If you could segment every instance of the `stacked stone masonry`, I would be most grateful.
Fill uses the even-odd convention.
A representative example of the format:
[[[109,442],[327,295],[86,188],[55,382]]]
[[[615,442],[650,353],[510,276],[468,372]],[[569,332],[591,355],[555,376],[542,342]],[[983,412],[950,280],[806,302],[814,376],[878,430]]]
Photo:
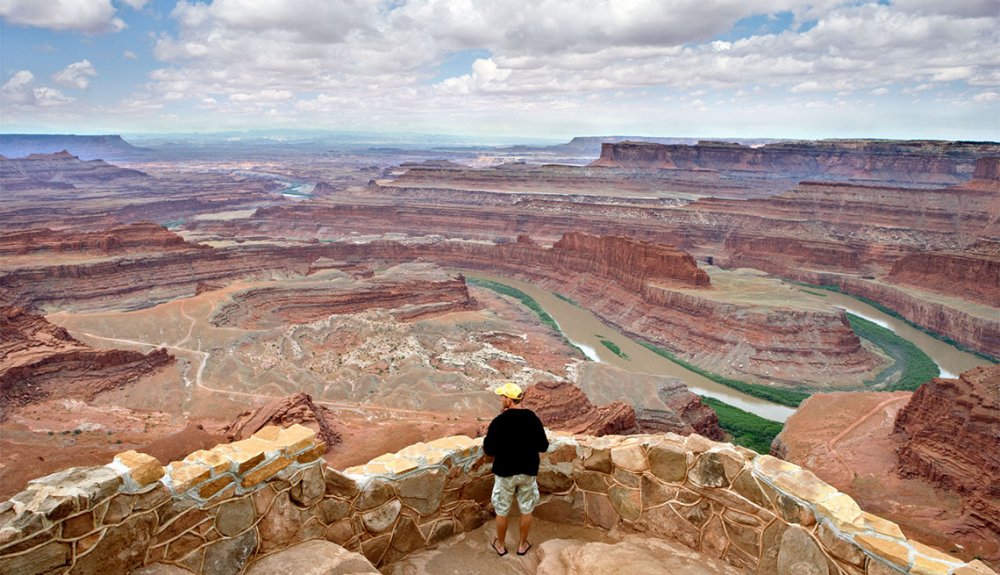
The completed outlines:
[[[168,564],[196,573],[248,573],[290,547],[327,541],[362,555],[375,566],[383,566],[482,525],[490,518],[491,466],[478,440],[458,435],[415,445],[339,472],[322,464],[323,445],[310,429],[295,425],[286,429],[267,427],[247,439],[198,452],[163,467],[150,456],[128,450],[104,467],[74,468],[31,481],[25,490],[0,505],[0,573],[12,575],[50,573],[129,573],[147,566]],[[543,499],[535,514],[549,521],[636,532],[676,541],[754,573],[842,575],[997,575],[980,561],[963,562],[906,538],[895,524],[862,511],[854,501],[801,468],[775,458],[694,435],[572,436],[553,433],[538,476]]]

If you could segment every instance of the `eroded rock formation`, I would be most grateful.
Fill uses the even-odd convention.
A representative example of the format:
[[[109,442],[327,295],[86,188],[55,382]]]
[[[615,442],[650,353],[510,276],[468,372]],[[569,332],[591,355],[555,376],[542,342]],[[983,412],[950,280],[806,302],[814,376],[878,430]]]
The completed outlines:
[[[957,379],[935,379],[913,392],[866,392],[815,394],[807,399],[789,419],[771,447],[773,454],[809,469],[819,477],[856,498],[863,507],[899,523],[904,531],[938,547],[960,545],[964,553],[1000,560],[1000,530],[997,523],[1000,474],[1000,365],[967,370]]]
[[[97,159],[83,162],[77,157],[64,150],[60,152],[48,154],[35,153],[23,158],[9,158],[0,156],[0,180],[4,181],[5,186],[12,185],[17,189],[27,189],[28,184],[66,183],[68,172],[72,174],[69,179],[81,182],[99,181],[104,182],[122,179],[142,179],[150,177],[141,171],[117,167],[102,160]]]
[[[577,384],[594,403],[609,403],[621,401],[636,408],[635,420],[642,433],[660,433],[669,432],[685,435],[696,433],[719,441],[727,436],[719,426],[717,414],[713,409],[702,403],[700,397],[691,392],[683,382],[675,378],[641,373],[631,373],[603,363],[589,362],[580,366]]]
[[[619,401],[600,406],[594,405],[579,388],[565,381],[539,382],[525,390],[523,406],[534,411],[548,428],[579,434],[599,436],[610,434],[622,435],[640,432],[636,423],[634,407]]]
[[[102,392],[125,385],[155,371],[175,360],[163,348],[144,354],[140,352],[123,350],[98,350],[85,345],[68,334],[64,329],[54,326],[42,317],[14,307],[0,306],[0,333],[4,334],[0,342],[0,421],[6,418],[12,410],[23,405],[50,397],[91,399]]]
[[[213,317],[213,324],[220,326],[236,326],[246,329],[262,329],[267,326],[310,323],[336,314],[354,313],[373,308],[392,309],[398,319],[404,320],[475,308],[476,304],[469,294],[464,278],[460,275],[450,275],[424,264],[403,264],[370,280],[337,283],[333,281],[300,282],[246,289],[232,295],[232,302],[221,307]]]
[[[231,442],[246,439],[268,425],[287,427],[298,424],[314,431],[319,439],[324,443],[327,450],[341,442],[341,436],[335,429],[335,417],[333,412],[327,407],[314,403],[311,396],[303,392],[298,392],[285,397],[275,399],[258,409],[245,411],[222,430]]]
[[[172,250],[197,248],[201,246],[185,242],[183,238],[159,225],[151,223],[138,223],[113,227],[101,232],[78,232],[62,230],[34,229],[17,232],[0,233],[0,255],[18,255],[37,254],[41,252],[61,254],[109,254],[113,253],[155,251],[159,252]]]
[[[1000,538],[1000,365],[978,368],[962,373],[958,379],[935,379],[919,388],[896,419],[894,429],[903,442],[898,451],[900,473],[925,478],[950,491],[960,493],[970,515],[989,526]]]
[[[33,154],[25,158],[12,159],[0,156],[0,184],[7,193],[0,208],[0,230],[22,231],[33,228],[67,228],[96,231],[112,226],[145,221],[178,222],[198,214],[246,206],[257,206],[280,202],[281,196],[275,193],[278,184],[262,179],[240,178],[230,174],[207,171],[203,173],[157,171],[155,176],[136,169],[123,168],[100,160],[81,161],[78,157],[65,152],[53,154]]]
[[[951,339],[968,348],[997,357],[1000,352],[1000,322],[996,318],[995,308],[983,306],[977,310],[975,306],[954,307],[923,296],[904,286],[900,287],[863,278],[847,276],[842,274],[814,273],[801,273],[795,275],[799,280],[815,284],[835,286],[846,293],[875,301],[893,310],[907,320]]]
[[[894,262],[888,277],[891,282],[930,290],[990,306],[995,306],[1000,300],[1000,242],[989,242],[985,240],[962,251],[948,252],[924,252],[906,256]]]
[[[693,146],[681,145],[665,145],[642,142],[605,143],[602,147],[600,158],[591,165],[597,167],[621,167],[684,170],[710,170],[730,172],[762,172],[800,179],[823,177],[835,179],[873,180],[929,184],[953,184],[969,179],[977,158],[995,151],[995,146],[987,144],[919,141],[900,142],[869,140],[838,140],[834,141],[773,143],[758,147],[750,147],[732,143],[707,141]]]
[[[374,241],[368,243],[340,242],[283,245],[263,244],[180,250],[133,259],[121,256],[85,263],[15,269],[0,276],[0,287],[7,287],[17,305],[28,307],[57,303],[84,309],[106,306],[144,307],[240,278],[265,278],[277,274],[305,275],[318,269],[357,268],[356,263],[374,260],[397,263],[426,259],[441,265],[504,273],[525,279],[589,304],[590,309],[617,327],[702,362],[721,372],[795,385],[802,381],[823,387],[833,380],[822,374],[866,374],[881,362],[864,348],[841,313],[726,302],[709,297],[710,279],[688,254],[671,246],[621,237],[570,233],[548,248],[522,236],[516,242],[493,243],[429,240],[416,242]],[[244,305],[229,309],[240,317],[244,308],[260,314],[285,313],[311,318],[337,299],[327,286],[311,294],[291,291],[280,297],[281,288],[246,293]],[[468,305],[462,284],[445,282],[433,289],[458,306]],[[295,299],[309,296],[319,298],[295,312]],[[374,304],[389,293],[378,290],[372,293]],[[227,320],[222,313],[220,323],[238,325],[241,319]]]

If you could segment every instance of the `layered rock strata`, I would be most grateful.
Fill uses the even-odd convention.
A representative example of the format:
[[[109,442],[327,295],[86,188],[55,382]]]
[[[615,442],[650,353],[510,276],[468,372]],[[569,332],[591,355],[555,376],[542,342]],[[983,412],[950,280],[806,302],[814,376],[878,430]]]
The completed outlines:
[[[187,249],[135,256],[120,254],[94,261],[59,265],[32,265],[0,273],[0,288],[5,288],[15,304],[24,307],[67,306],[79,309],[99,309],[103,306],[134,308],[146,307],[174,299],[194,295],[200,285],[226,284],[235,279],[266,278],[281,274],[306,275],[317,259],[328,253],[322,246],[302,246],[294,250],[271,245],[252,245],[221,248],[203,248],[192,246]]]
[[[771,272],[768,260],[773,259],[771,266],[784,264],[777,257],[796,254],[805,268],[817,266],[851,272],[881,273],[902,256],[927,250],[928,246],[938,249],[963,250],[983,237],[990,237],[999,216],[995,195],[961,187],[925,190],[832,183],[803,182],[792,189],[771,198],[748,201],[707,198],[694,202],[682,208],[720,219],[728,219],[737,237],[727,238],[722,255],[731,258],[733,266],[755,264]],[[840,251],[830,252],[827,245],[836,246]]]
[[[547,428],[578,434],[601,436],[611,434],[630,434],[639,432],[633,407],[622,402],[616,402],[601,406],[594,405],[580,389],[565,381],[537,382],[525,391],[523,406],[535,412]]]
[[[221,430],[231,442],[246,439],[267,426],[289,427],[293,425],[299,425],[312,430],[328,449],[340,443],[342,437],[335,429],[335,415],[330,408],[314,403],[310,394],[299,392],[285,397],[275,398],[260,408],[242,412],[237,418]]]
[[[30,184],[65,183],[67,171],[72,173],[72,179],[82,182],[96,181],[105,182],[121,179],[144,179],[150,176],[141,171],[117,167],[99,159],[81,161],[79,157],[64,151],[48,154],[34,153],[22,158],[9,158],[0,156],[0,179],[7,185],[13,185],[15,189],[25,188]]]
[[[957,379],[936,378],[918,388],[907,405],[898,414],[893,428],[903,443],[898,451],[899,469],[904,476],[922,477],[949,491],[959,493],[969,514],[986,525],[1000,538],[1000,364],[966,371]]]
[[[0,306],[0,330],[3,334],[0,344],[0,421],[6,418],[10,412],[20,406],[50,397],[91,399],[102,392],[126,385],[173,362],[174,358],[162,348],[145,354],[135,351],[94,349],[73,338],[64,329],[54,326],[42,317],[14,307]]]
[[[308,274],[322,258],[327,269],[360,261],[379,260],[396,263],[428,259],[442,265],[504,273],[529,280],[580,301],[592,302],[591,310],[619,328],[698,361],[702,361],[725,373],[797,385],[803,381],[820,386],[828,385],[831,364],[839,374],[866,374],[877,366],[880,360],[864,349],[842,313],[725,303],[699,295],[711,287],[707,273],[698,267],[691,256],[673,247],[616,236],[604,237],[571,232],[547,249],[522,235],[516,242],[493,244],[439,240],[412,242],[329,243],[287,246],[263,244],[171,252],[139,259],[119,258],[92,263],[17,269],[0,276],[0,288],[7,288],[22,306],[70,305],[85,309],[109,305],[138,307],[192,294],[201,286],[239,278],[262,278],[277,274]],[[265,315],[297,298],[316,299],[311,303],[303,301],[302,313],[308,320],[337,302],[337,294],[325,286],[311,294],[290,291],[282,296],[280,288],[245,294],[245,308]],[[452,280],[437,286],[431,293],[448,292],[442,296],[460,306],[469,305],[464,286]],[[373,306],[389,292],[374,290]],[[299,314],[292,305],[284,313]],[[231,322],[220,315],[220,323]]]
[[[25,490],[0,506],[0,568],[6,573],[42,573],[71,567],[82,572],[128,572],[144,565],[162,570],[177,566],[196,572],[241,572],[266,557],[306,541],[323,539],[363,554],[374,565],[384,567],[415,552],[482,525],[489,517],[492,476],[479,439],[456,436],[414,445],[341,472],[325,467],[318,458],[324,448],[305,427],[265,427],[249,439],[199,452],[163,468],[151,457],[133,451],[122,453],[105,467],[75,468],[35,480]],[[964,563],[905,537],[895,524],[865,512],[851,499],[795,465],[701,437],[667,434],[629,437],[552,435],[537,478],[544,498],[535,512],[541,519],[602,529],[623,529],[678,542],[753,573],[788,575],[805,572],[839,575],[909,573],[933,575],[995,575],[981,562]]]
[[[917,184],[953,184],[968,180],[977,158],[1000,152],[995,144],[917,141],[837,140],[833,141],[771,143],[758,147],[722,142],[700,142],[696,145],[665,145],[642,142],[607,143],[602,145],[600,158],[590,165],[594,167],[623,167],[676,170],[711,170],[725,172],[761,172],[803,179],[820,176],[833,179],[889,181]]]
[[[268,326],[309,323],[337,314],[355,313],[373,308],[393,309],[397,318],[403,320],[419,318],[427,315],[474,309],[477,303],[470,297],[464,278],[460,275],[448,276],[439,272],[430,274],[424,266],[410,266],[410,273],[403,269],[396,269],[393,277],[380,276],[371,280],[340,285],[328,281],[312,283],[261,287],[241,291],[232,295],[232,302],[221,307],[213,316],[212,323],[218,326],[232,326],[247,329],[262,329]]]
[[[887,278],[890,282],[929,290],[990,306],[1000,302],[1000,242],[991,242],[983,241],[960,252],[926,252],[905,256],[894,263]]]
[[[196,215],[246,207],[255,207],[281,202],[277,184],[260,178],[247,178],[215,171],[196,173],[188,171],[166,172],[158,171],[155,176],[141,171],[119,167],[100,160],[82,161],[74,156],[64,152],[55,154],[33,154],[27,158],[11,159],[0,156],[0,185],[7,194],[0,208],[0,229],[14,231],[43,227],[98,231],[112,226],[146,221],[179,222]]]
[[[125,252],[162,251],[197,248],[197,244],[188,244],[183,238],[159,225],[151,223],[138,223],[113,227],[101,232],[79,232],[62,230],[36,229],[14,232],[0,233],[0,255],[10,256],[46,253],[59,254],[95,254],[100,255]]]
[[[845,293],[875,301],[889,308],[905,319],[934,333],[948,338],[968,348],[995,357],[1000,357],[1000,324],[992,306],[985,306],[980,314],[968,309],[959,309],[920,295],[914,290],[865,279],[838,274],[820,273],[796,273],[792,277],[812,284],[834,286]]]
[[[706,198],[679,206],[654,206],[646,201],[617,197],[604,203],[538,196],[510,202],[482,199],[493,192],[468,192],[447,187],[428,188],[427,196],[407,201],[404,191],[392,191],[401,199],[395,204],[357,203],[321,207],[305,206],[261,210],[252,218],[237,225],[198,224],[194,230],[225,237],[284,236],[334,239],[351,232],[365,233],[371,226],[419,236],[447,230],[451,236],[491,241],[526,234],[541,241],[554,241],[570,229],[601,235],[625,234],[633,238],[672,244],[702,259],[727,267],[753,267],[793,279],[809,281],[809,275],[832,273],[892,281],[891,270],[902,259],[895,277],[919,288],[980,302],[995,290],[990,275],[975,270],[993,267],[996,258],[988,253],[977,255],[976,242],[994,242],[1000,214],[997,210],[1000,180],[994,179],[996,158],[979,158],[976,179],[950,188],[920,189],[839,182],[790,183],[776,196],[750,200]],[[984,330],[968,331],[960,301],[952,305],[921,300],[934,309],[931,325],[921,324],[981,352],[989,346],[976,335]],[[959,274],[966,282],[945,281],[917,267],[906,273],[908,263],[919,263],[924,254],[966,254],[973,259],[955,258],[952,267],[972,266]],[[863,294],[906,315],[908,308],[895,308],[896,297],[887,289],[888,300],[879,300],[880,293]],[[443,204],[427,205],[434,194],[447,197]],[[974,323],[991,323],[988,318],[973,318]],[[546,179],[539,179],[535,187],[546,185]],[[511,193],[492,193],[506,199]]]

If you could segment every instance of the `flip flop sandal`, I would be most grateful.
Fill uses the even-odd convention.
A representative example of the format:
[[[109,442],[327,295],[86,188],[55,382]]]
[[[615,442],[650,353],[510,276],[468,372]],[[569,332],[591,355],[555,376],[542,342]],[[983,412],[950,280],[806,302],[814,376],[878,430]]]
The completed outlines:
[[[507,554],[507,550],[505,548],[503,552],[502,552],[497,548],[496,544],[499,540],[496,538],[494,538],[491,544],[491,546],[498,556],[502,557]]]
[[[522,556],[526,555],[529,550],[530,550],[532,546],[530,542],[528,542],[526,547],[523,552],[519,550],[516,553],[517,555]]]

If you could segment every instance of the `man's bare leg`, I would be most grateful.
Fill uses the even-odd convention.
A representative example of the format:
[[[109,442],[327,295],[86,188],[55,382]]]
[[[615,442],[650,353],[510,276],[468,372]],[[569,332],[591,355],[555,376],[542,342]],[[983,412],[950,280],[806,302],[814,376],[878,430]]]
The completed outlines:
[[[524,554],[528,545],[528,535],[531,527],[532,515],[530,514],[522,514],[519,521],[519,538],[518,553]],[[505,526],[505,532],[506,530],[506,524]]]
[[[501,554],[506,552],[505,541],[508,523],[508,518],[505,516],[496,516],[496,544],[494,545],[494,549]]]

